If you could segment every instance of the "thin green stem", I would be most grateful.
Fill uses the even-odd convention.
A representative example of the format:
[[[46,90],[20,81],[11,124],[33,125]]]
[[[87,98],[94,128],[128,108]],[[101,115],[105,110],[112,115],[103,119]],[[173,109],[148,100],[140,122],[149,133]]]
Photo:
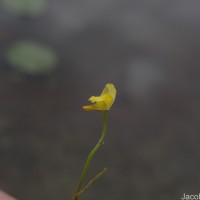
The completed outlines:
[[[107,170],[107,168],[104,168],[103,170],[95,175],[96,176],[92,178],[83,189],[81,189],[79,193],[76,195],[79,196],[87,190],[92,184],[104,174]]]
[[[101,147],[103,145],[107,130],[107,112],[109,111],[104,111],[104,120],[103,131],[99,140],[95,147],[94,147],[87,158],[87,159],[84,166],[80,180],[75,194],[78,194],[80,192],[81,188],[86,176],[88,169],[90,165],[91,161],[95,155],[96,153]],[[73,199],[78,200],[78,196],[77,196]]]

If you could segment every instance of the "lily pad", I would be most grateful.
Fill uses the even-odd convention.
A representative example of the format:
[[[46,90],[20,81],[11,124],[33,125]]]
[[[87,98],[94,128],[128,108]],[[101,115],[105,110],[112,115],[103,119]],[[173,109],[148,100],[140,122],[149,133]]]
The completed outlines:
[[[3,0],[3,4],[6,9],[13,13],[17,15],[33,16],[37,16],[43,13],[47,6],[47,0]]]
[[[18,42],[10,47],[7,52],[7,58],[12,67],[14,67],[19,71],[23,72],[24,73],[35,75],[42,75],[46,74],[50,72],[56,68],[57,61],[57,57],[55,53],[50,49],[39,44],[29,41],[20,41],[22,42]]]

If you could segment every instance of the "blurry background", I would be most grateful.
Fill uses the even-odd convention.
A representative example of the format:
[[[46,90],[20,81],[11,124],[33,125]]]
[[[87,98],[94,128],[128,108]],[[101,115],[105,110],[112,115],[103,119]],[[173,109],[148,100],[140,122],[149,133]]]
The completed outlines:
[[[155,200],[180,199],[183,193],[196,194],[200,192],[200,153],[200,89],[200,1],[176,0],[171,1],[147,0],[36,0],[0,0],[0,7],[0,188],[15,196],[20,200],[53,200],[70,199],[78,181],[85,158],[100,136],[102,127],[102,114],[97,112],[83,112],[82,105],[88,104],[87,99],[92,95],[99,95],[107,82],[115,83],[118,93],[116,101],[109,113],[109,127],[105,145],[94,159],[88,175],[90,178],[105,166],[110,170],[84,194],[80,199],[111,200],[133,199],[142,200]]]

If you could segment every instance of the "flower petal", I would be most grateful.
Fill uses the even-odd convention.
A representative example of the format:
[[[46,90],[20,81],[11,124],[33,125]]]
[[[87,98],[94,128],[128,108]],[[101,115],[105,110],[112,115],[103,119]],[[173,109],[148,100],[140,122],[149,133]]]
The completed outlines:
[[[104,101],[100,101],[96,103],[91,105],[85,106],[83,106],[83,109],[86,111],[91,111],[95,110],[100,111],[107,110],[107,106],[105,102]]]
[[[105,102],[107,109],[105,110],[109,110],[112,105],[114,101],[113,102],[113,97],[109,94],[105,94],[101,96],[101,97],[103,101],[104,102]]]
[[[101,101],[103,101],[102,97],[98,96],[93,96],[89,98],[89,102],[90,101],[93,103]]]
[[[108,85],[107,83],[103,91],[100,96],[104,95],[105,94],[110,94],[113,98],[113,102],[115,100],[116,94],[116,90],[113,84],[109,83]]]

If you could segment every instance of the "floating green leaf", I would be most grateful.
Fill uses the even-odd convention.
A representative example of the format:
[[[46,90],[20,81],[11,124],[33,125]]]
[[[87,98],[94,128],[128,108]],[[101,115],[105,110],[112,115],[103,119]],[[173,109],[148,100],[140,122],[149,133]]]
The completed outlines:
[[[22,42],[18,42],[10,47],[7,52],[7,58],[9,63],[18,70],[25,73],[35,75],[41,75],[46,74],[50,72],[56,67],[57,59],[57,58],[54,52],[48,48],[42,46],[42,45],[29,41],[20,41]]]
[[[3,4],[6,9],[13,13],[17,15],[33,16],[37,16],[43,13],[47,6],[47,0],[3,0]]]

